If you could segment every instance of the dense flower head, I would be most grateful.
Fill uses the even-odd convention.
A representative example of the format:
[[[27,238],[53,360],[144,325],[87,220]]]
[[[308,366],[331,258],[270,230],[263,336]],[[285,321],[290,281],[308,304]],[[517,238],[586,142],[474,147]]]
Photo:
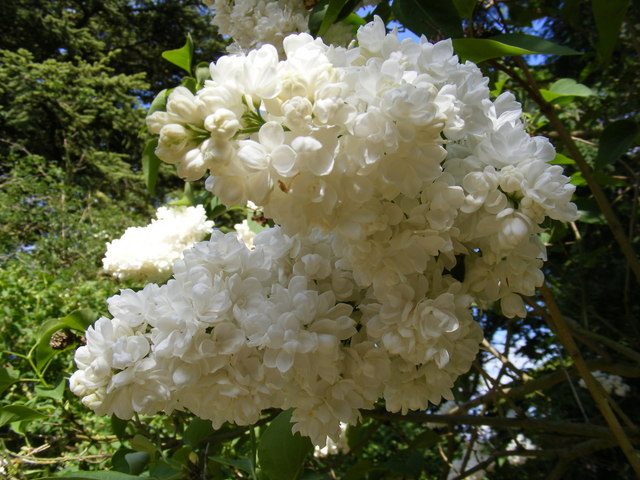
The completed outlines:
[[[183,86],[172,90],[165,112],[155,112],[146,119],[150,132],[159,135],[157,157],[176,166],[178,174],[190,182],[206,177],[206,188],[227,205],[257,204],[278,226],[255,236],[251,250],[233,234],[214,233],[210,242],[199,243],[174,265],[174,278],[162,287],[150,286],[137,293],[126,291],[109,302],[112,321],[102,317],[88,333],[89,343],[75,354],[79,369],[72,379],[72,389],[97,412],[115,412],[118,416],[186,408],[217,426],[224,422],[253,423],[265,408],[292,408],[293,428],[323,446],[327,436],[338,440],[341,423],[355,424],[360,412],[384,397],[387,410],[404,412],[452,399],[453,381],[470,368],[483,334],[471,314],[473,306],[486,307],[498,301],[506,317],[527,315],[521,295],[531,295],[543,280],[544,247],[537,236],[546,217],[567,222],[576,218],[576,206],[568,202],[574,189],[559,167],[550,164],[555,152],[548,140],[526,134],[519,105],[508,92],[491,101],[486,79],[473,63],[459,64],[450,42],[402,41],[378,19],[358,30],[358,47],[331,47],[305,33],[284,37],[281,56],[272,44],[221,58],[210,66],[211,78],[195,95]]]
[[[184,250],[191,247],[195,243],[204,239],[211,231],[214,225],[213,221],[207,220],[204,208],[200,205],[193,207],[160,207],[156,212],[156,219],[144,227],[129,227],[120,238],[107,243],[107,249],[103,262],[104,271],[120,279],[131,278],[137,280],[160,281],[165,280],[171,275],[174,262],[181,258]]]
[[[243,52],[266,44],[274,46],[280,54],[283,54],[283,41],[288,35],[298,33],[309,33],[308,27],[311,10],[306,8],[304,0],[204,0],[204,3],[214,12],[213,24],[220,34],[230,37],[233,41],[228,48],[229,52]],[[353,27],[345,22],[337,22],[330,27],[323,37],[329,43],[337,45],[348,45],[353,39]],[[380,0],[369,0],[361,3],[368,5],[376,5]]]

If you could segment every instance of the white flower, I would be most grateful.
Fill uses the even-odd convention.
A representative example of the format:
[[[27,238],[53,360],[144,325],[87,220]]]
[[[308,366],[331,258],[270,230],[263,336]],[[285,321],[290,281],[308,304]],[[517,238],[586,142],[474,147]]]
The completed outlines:
[[[265,0],[205,0],[205,2],[215,13],[213,24],[217,27],[220,34],[230,36],[236,43],[232,46],[232,50],[242,49],[247,50],[266,44],[271,44],[281,48],[283,38],[292,33],[307,31],[308,13],[304,8],[304,2],[295,0],[283,0],[279,1]]]
[[[181,208],[160,207],[156,213],[157,219],[152,221],[147,227],[132,227],[126,230],[122,237],[107,244],[107,249],[103,262],[104,271],[120,279],[131,278],[138,280],[163,280],[169,277],[174,262],[182,257],[183,251],[204,238],[212,230],[213,222],[206,219],[204,208],[200,205],[195,207]]]

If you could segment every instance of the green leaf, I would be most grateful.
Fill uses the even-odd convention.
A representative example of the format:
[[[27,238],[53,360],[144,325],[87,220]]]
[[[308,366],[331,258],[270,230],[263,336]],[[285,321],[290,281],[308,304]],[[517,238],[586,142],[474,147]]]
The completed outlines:
[[[228,459],[220,457],[211,456],[207,458],[221,464],[230,466],[238,469],[247,473],[250,473],[252,468],[251,463],[249,458],[233,459]]]
[[[66,327],[72,329],[83,332],[96,321],[97,317],[95,313],[91,310],[87,309],[81,309],[73,312],[61,319],[61,323]]]
[[[66,478],[78,480],[138,480],[142,479],[151,480],[153,477],[144,477],[113,471],[79,471],[77,472],[71,472],[53,477],[42,477],[38,480],[56,480],[60,478]]]
[[[596,47],[598,58],[602,63],[608,63],[611,59],[621,28],[627,10],[630,4],[630,0],[592,0],[592,7],[597,30],[598,30],[598,41]]]
[[[215,431],[213,428],[211,421],[201,419],[197,418],[193,418],[184,432],[183,440],[185,445],[195,447],[205,438],[212,435]]]
[[[345,23],[356,27],[358,27],[367,24],[366,20],[359,15],[355,13],[351,13],[341,21]]]
[[[35,363],[38,369],[42,370],[50,360],[62,350],[53,350],[49,344],[52,334],[59,330],[67,328],[83,332],[95,321],[96,316],[91,310],[85,309],[77,310],[60,319],[50,319],[41,326],[38,332],[38,341],[35,348],[34,355]]]
[[[125,459],[125,455],[132,452],[132,450],[121,446],[111,457],[111,464],[114,470],[123,473],[129,473],[129,466]]]
[[[142,164],[145,183],[150,194],[155,196],[155,191],[157,180],[159,167],[161,160],[154,154],[158,144],[158,137],[155,137],[147,142],[142,155]]]
[[[137,475],[144,471],[146,467],[149,463],[151,456],[146,452],[132,452],[124,455],[124,458],[129,468],[129,474]]]
[[[308,25],[309,31],[313,36],[317,36],[319,30],[327,11],[329,2],[328,0],[323,0],[318,2],[311,11],[309,15]]]
[[[154,478],[166,480],[183,480],[185,476],[181,465],[177,462],[170,460],[160,459],[150,470],[151,478]],[[150,477],[140,477],[147,479]]]
[[[535,53],[528,50],[512,46],[490,39],[464,38],[453,39],[453,47],[461,62],[468,60],[476,63],[495,58]]]
[[[505,34],[486,39],[466,38],[453,39],[453,43],[454,49],[461,61],[469,60],[476,63],[499,57],[532,54],[575,55],[580,53],[570,48],[557,45],[542,38],[523,34]]]
[[[586,180],[585,180],[580,171],[576,172],[570,176],[570,183],[576,186],[583,186],[587,184]]]
[[[556,153],[556,155],[554,159],[551,163],[557,165],[574,165],[575,163],[576,162],[572,159],[562,154],[558,153]]]
[[[348,2],[348,0],[329,0],[329,1],[317,34],[318,36],[322,36],[326,33],[329,28],[337,19],[340,13],[345,6]]]
[[[462,18],[471,18],[474,9],[476,4],[476,0],[452,0],[461,19]]]
[[[132,449],[139,452],[145,452],[153,456],[157,453],[157,447],[146,437],[142,435],[138,434],[133,437],[130,443]]]
[[[586,97],[594,95],[594,91],[584,85],[577,82],[573,79],[569,78],[564,78],[558,80],[551,85],[548,90],[541,88],[540,93],[547,102],[556,102],[561,99],[577,97]]]
[[[205,62],[200,62],[196,67],[196,78],[199,88],[203,88],[205,81],[206,81],[211,79],[209,63]]]
[[[26,406],[17,404],[9,405],[0,408],[0,426],[3,426],[9,423],[23,421],[39,420],[47,417],[47,415]]]
[[[503,34],[491,37],[491,39],[510,46],[522,48],[530,51],[533,53],[553,55],[580,55],[581,53],[568,47],[558,45],[541,37],[525,34],[515,33],[513,34]]]
[[[279,414],[269,425],[262,434],[259,441],[258,450],[259,465],[263,474],[272,480],[279,480],[283,479],[292,480],[298,479],[302,473],[305,459],[314,448],[307,437],[302,437],[299,433],[293,434],[291,420],[292,411],[288,410]]]
[[[188,76],[190,77],[186,77],[182,78],[181,82],[181,86],[188,88],[191,92],[195,94],[197,90],[197,86],[198,87],[196,78],[192,77]]]
[[[219,204],[214,207],[213,207],[211,211],[210,218],[214,219],[225,213],[227,211],[226,206],[222,204]]]
[[[12,376],[8,369],[2,368],[0,371],[0,393],[1,393],[13,384],[18,381],[16,377]]]
[[[491,91],[492,98],[493,97],[497,97],[501,94],[508,79],[509,78],[505,75],[506,76],[499,76],[497,80],[495,81],[494,86],[494,87]]]
[[[148,116],[157,111],[166,111],[166,104],[170,93],[172,89],[163,89],[157,94],[153,100],[147,113],[147,117]]]
[[[430,38],[437,36],[452,37],[461,37],[463,33],[461,22],[457,9],[452,0],[425,1],[423,0],[395,0],[392,5],[392,11],[399,22],[417,35],[425,35]]]
[[[66,381],[62,380],[55,388],[51,389],[45,389],[40,386],[36,385],[35,388],[35,392],[38,397],[49,398],[59,401],[63,399]]]
[[[638,126],[632,119],[624,119],[608,124],[605,128],[600,137],[598,152],[595,160],[594,167],[596,170],[600,170],[605,166],[615,162],[629,149],[638,133]]]
[[[126,428],[128,424],[128,420],[121,419],[114,415],[111,415],[111,427],[113,432],[117,437],[118,439],[122,439],[126,432]]]
[[[185,45],[181,48],[162,52],[162,58],[179,67],[186,71],[191,76],[191,67],[193,56],[194,48],[190,33],[187,36]]]
[[[269,228],[268,225],[263,225],[257,222],[251,218],[252,214],[250,212],[247,217],[247,222],[250,230],[253,232],[257,234],[266,229]]]

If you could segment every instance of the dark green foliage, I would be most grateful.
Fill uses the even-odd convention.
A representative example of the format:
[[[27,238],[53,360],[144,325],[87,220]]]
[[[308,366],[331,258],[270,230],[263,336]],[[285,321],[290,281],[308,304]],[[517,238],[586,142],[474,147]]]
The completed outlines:
[[[196,54],[197,61],[210,61],[220,54],[222,44],[210,23],[211,17],[202,3],[196,0],[146,0],[133,2],[129,0],[62,0],[6,0],[0,3],[0,14],[3,19],[3,32],[0,36],[0,48],[16,51],[21,48],[29,49],[38,63],[47,59],[70,60],[81,58],[89,63],[101,61],[109,55],[108,63],[116,72],[131,75],[144,73],[149,86],[139,92],[145,101],[150,101],[154,94],[169,85],[175,85],[180,71],[160,59],[163,51],[180,47],[187,32],[191,34],[197,47]]]

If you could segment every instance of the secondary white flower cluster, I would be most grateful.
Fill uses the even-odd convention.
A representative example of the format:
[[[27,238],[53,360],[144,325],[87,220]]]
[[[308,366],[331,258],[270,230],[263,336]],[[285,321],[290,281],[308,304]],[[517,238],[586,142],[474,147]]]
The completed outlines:
[[[621,397],[625,397],[631,389],[629,385],[625,383],[622,377],[604,372],[600,371],[594,371],[592,374],[596,380],[600,383],[608,394],[614,394]],[[578,383],[582,388],[587,388],[585,381],[581,378]]]
[[[199,205],[194,207],[161,207],[157,209],[155,220],[145,227],[129,227],[120,238],[107,243],[107,251],[102,261],[104,270],[113,276],[122,280],[129,278],[137,280],[156,281],[164,281],[171,275],[174,262],[182,257],[183,251],[197,242],[203,240],[211,231],[215,222],[207,220],[204,208]]]
[[[231,50],[247,50],[267,44],[281,46],[285,36],[295,33],[308,32],[308,20],[309,14],[302,0],[206,0],[203,2],[215,13],[212,24],[217,27],[220,34],[231,37],[235,43],[231,46]]]
[[[232,234],[214,234],[210,242],[198,244],[174,267],[174,279],[162,287],[151,285],[137,293],[127,291],[109,301],[113,321],[102,317],[87,334],[88,345],[78,350],[72,388],[95,411],[121,416],[186,408],[217,426],[226,421],[244,424],[255,422],[264,408],[293,408],[294,428],[322,446],[327,436],[338,439],[341,422],[352,424],[381,397],[388,410],[405,412],[450,398],[454,380],[470,368],[483,334],[471,314],[472,303],[483,307],[499,301],[506,316],[527,315],[520,295],[531,295],[543,279],[544,248],[537,235],[545,218],[574,220],[577,209],[569,202],[573,189],[559,167],[550,165],[555,151],[545,138],[529,138],[520,119],[521,108],[508,93],[491,102],[486,80],[475,65],[458,63],[449,40],[437,43],[400,41],[395,33],[387,35],[380,18],[358,30],[358,48],[330,47],[306,34],[291,35],[283,41],[284,61],[270,44],[244,54],[223,57],[211,66],[211,79],[195,95],[182,86],[172,90],[165,112],[156,112],[148,118],[149,131],[159,135],[158,157],[177,166],[178,174],[192,182],[210,174],[205,185],[227,205],[245,205],[250,199],[281,227],[258,234],[250,251]]]

